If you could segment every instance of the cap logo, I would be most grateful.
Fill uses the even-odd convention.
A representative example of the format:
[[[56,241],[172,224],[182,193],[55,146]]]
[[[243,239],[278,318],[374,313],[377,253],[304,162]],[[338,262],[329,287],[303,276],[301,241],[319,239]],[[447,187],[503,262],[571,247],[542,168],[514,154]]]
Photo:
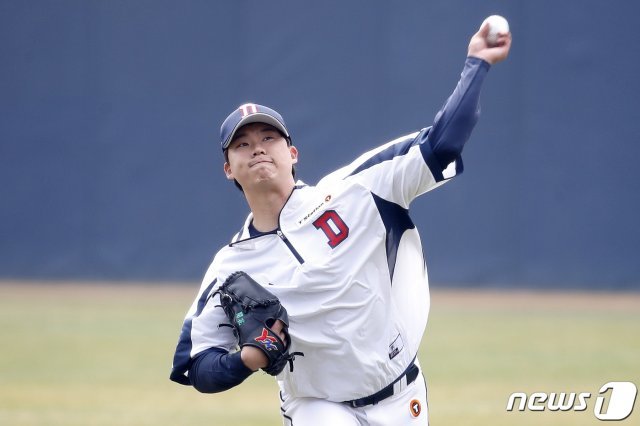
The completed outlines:
[[[240,105],[239,109],[243,118],[251,114],[254,114],[258,112],[257,110],[257,106],[255,104],[247,103],[248,104]]]

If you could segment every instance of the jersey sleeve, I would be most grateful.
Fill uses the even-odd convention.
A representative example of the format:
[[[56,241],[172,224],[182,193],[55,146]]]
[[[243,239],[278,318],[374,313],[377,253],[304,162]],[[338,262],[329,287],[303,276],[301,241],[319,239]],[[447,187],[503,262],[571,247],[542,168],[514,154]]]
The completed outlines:
[[[417,132],[401,137],[362,155],[353,162],[322,179],[318,185],[341,179],[352,180],[366,187],[372,192],[407,209],[415,197],[437,187],[462,172],[463,168],[461,156],[461,152],[479,117],[479,95],[484,78],[490,67],[488,63],[478,58],[468,57],[456,88],[436,116],[432,125]]]
[[[188,375],[193,362],[197,355],[210,348],[219,348],[227,352],[235,352],[237,341],[230,327],[218,327],[219,324],[228,323],[228,319],[219,305],[219,295],[212,295],[219,284],[216,279],[212,279],[213,274],[211,267],[204,279],[199,292],[189,310],[184,320],[174,355],[170,379],[180,384],[191,385]]]

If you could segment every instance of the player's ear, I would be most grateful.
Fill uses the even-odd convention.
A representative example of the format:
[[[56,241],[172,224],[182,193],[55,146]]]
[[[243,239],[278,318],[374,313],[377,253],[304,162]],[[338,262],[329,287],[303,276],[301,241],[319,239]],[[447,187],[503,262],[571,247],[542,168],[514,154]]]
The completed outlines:
[[[224,172],[228,180],[233,180],[234,178],[229,162],[225,162],[223,166]]]
[[[292,145],[289,148],[292,160],[292,164],[296,164],[298,160],[298,151],[296,147]]]

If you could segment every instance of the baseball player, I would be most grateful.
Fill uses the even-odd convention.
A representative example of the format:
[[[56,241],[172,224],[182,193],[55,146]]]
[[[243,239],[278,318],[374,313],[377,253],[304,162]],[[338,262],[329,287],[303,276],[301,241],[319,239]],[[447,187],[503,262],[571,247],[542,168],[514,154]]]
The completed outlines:
[[[395,425],[428,425],[427,389],[417,356],[430,308],[427,274],[419,235],[407,211],[414,198],[443,184],[462,172],[461,152],[478,119],[480,88],[491,65],[506,59],[511,46],[511,34],[501,35],[496,45],[487,44],[488,26],[484,25],[471,39],[460,81],[431,126],[389,142],[366,153],[348,165],[324,177],[315,187],[294,179],[298,153],[280,113],[258,104],[244,104],[232,112],[220,127],[225,175],[242,189],[251,210],[241,230],[215,255],[194,301],[185,318],[174,357],[171,379],[206,393],[220,392],[237,385],[260,368],[278,377],[283,424],[300,426]],[[266,321],[249,318],[258,296],[239,295],[246,301],[229,309],[235,291],[249,293],[253,282],[275,297],[271,301],[284,307]],[[242,325],[258,323],[256,331],[242,332]],[[280,353],[277,360],[270,355]]]

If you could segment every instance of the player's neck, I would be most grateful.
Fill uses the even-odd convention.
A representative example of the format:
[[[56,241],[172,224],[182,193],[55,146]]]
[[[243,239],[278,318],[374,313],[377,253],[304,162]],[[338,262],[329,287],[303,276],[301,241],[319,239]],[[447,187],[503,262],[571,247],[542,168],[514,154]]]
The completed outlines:
[[[276,229],[278,226],[279,215],[290,195],[295,184],[292,181],[292,184],[278,188],[261,188],[257,190],[249,191],[245,191],[246,198],[253,215],[253,225],[259,232],[268,232]]]

